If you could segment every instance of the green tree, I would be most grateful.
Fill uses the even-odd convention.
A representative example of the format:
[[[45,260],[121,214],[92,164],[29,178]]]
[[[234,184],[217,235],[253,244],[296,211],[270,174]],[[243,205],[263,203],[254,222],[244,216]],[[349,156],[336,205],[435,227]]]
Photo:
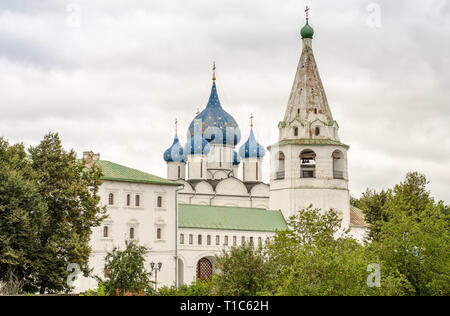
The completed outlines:
[[[110,295],[127,295],[125,294],[140,295],[146,293],[148,294],[153,292],[150,278],[152,274],[145,269],[145,256],[148,252],[147,247],[138,245],[134,242],[126,242],[126,247],[124,251],[120,250],[116,247],[106,255],[105,262],[105,271],[107,271],[108,276],[107,280],[102,281],[109,296]]]
[[[101,171],[98,167],[86,168],[84,162],[76,158],[76,153],[72,150],[68,152],[64,150],[58,134],[48,133],[38,146],[28,148],[33,168],[38,174],[37,184],[40,196],[46,206],[46,221],[40,231],[39,245],[38,250],[40,255],[37,261],[32,264],[36,272],[37,284],[40,293],[64,291],[69,291],[70,287],[67,283],[68,273],[67,268],[70,263],[78,264],[85,275],[89,274],[88,261],[91,250],[89,244],[92,227],[99,226],[104,219],[106,210],[99,207],[100,198],[97,194],[100,184]]]
[[[265,287],[271,274],[271,268],[262,248],[256,248],[252,243],[247,243],[238,247],[232,247],[230,251],[224,251],[221,255],[216,257],[215,267],[218,271],[213,277],[213,282],[216,294],[228,296],[234,295],[239,296],[254,296],[266,290]]]
[[[426,193],[422,199],[417,199],[417,190],[399,187],[395,202],[390,203],[386,210],[390,215],[389,221],[382,224],[380,235],[380,240],[370,246],[377,252],[380,258],[405,276],[414,289],[415,295],[443,295],[448,296],[450,292],[450,231],[448,208],[441,202],[435,204],[431,202],[426,203]]]
[[[368,224],[368,236],[367,236],[369,240],[375,240],[379,237],[381,222],[387,221],[387,217],[383,210],[386,203],[392,196],[392,190],[389,189],[380,191],[379,193],[372,189],[368,189],[362,194],[361,198],[352,200],[352,204],[360,209],[364,212],[365,220]]]
[[[21,144],[10,146],[4,139],[0,140],[0,279],[12,274],[23,283],[23,290],[33,293],[37,291],[41,293],[67,291],[71,289],[67,282],[69,273],[66,269],[70,263],[78,264],[85,274],[89,274],[88,263],[90,252],[89,242],[92,227],[100,225],[104,217],[105,210],[98,206],[100,199],[97,194],[100,183],[101,171],[98,167],[86,168],[83,161],[78,160],[74,151],[66,152],[63,148],[58,135],[49,133],[38,146],[29,148],[28,155]]]
[[[277,233],[275,239],[269,246],[268,253],[274,269],[271,288],[272,294],[279,295],[400,295],[408,293],[409,285],[405,278],[385,264],[377,257],[371,253],[363,246],[344,233],[341,237],[336,238],[338,234],[342,234],[340,221],[335,211],[324,212],[310,207],[300,211],[288,220],[289,230]],[[367,282],[368,273],[367,268],[370,263],[377,263],[381,266],[382,280],[381,287],[368,287]]]
[[[0,280],[7,283],[11,280],[17,280],[20,285],[18,292],[34,290],[38,277],[34,266],[41,256],[39,241],[42,235],[42,228],[48,220],[46,213],[46,206],[39,192],[37,182],[38,174],[32,167],[31,162],[27,155],[23,145],[19,144],[10,146],[6,140],[0,137]]]
[[[165,287],[158,288],[158,295],[163,296],[209,296],[213,295],[214,285],[213,281],[208,279],[204,280],[199,279],[193,282],[189,285],[184,284],[177,287],[174,285],[170,287],[165,286]]]

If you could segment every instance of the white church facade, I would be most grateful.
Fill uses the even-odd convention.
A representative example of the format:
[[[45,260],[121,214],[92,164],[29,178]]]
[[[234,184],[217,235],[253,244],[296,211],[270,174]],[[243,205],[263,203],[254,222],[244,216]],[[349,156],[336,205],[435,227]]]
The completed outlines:
[[[279,141],[266,148],[256,140],[251,123],[248,139],[241,143],[241,131],[234,118],[221,106],[214,72],[210,97],[204,110],[196,114],[189,127],[187,141],[183,147],[176,131],[173,143],[164,153],[163,158],[167,165],[167,178],[162,178],[104,160],[90,152],[83,154],[88,165],[97,164],[103,169],[103,183],[100,188],[101,204],[106,205],[109,216],[101,226],[93,229],[91,241],[92,252],[90,263],[94,275],[107,277],[104,267],[105,254],[114,247],[124,248],[126,240],[134,240],[150,248],[147,261],[149,272],[160,263],[161,269],[157,272],[158,286],[189,283],[197,279],[210,276],[214,269],[215,256],[231,247],[250,242],[256,246],[267,243],[277,230],[288,229],[286,220],[297,211],[310,205],[325,211],[332,209],[338,211],[344,229],[350,228],[351,233],[359,242],[365,238],[366,226],[361,211],[350,205],[347,157],[349,146],[341,142],[338,133],[340,128],[331,113],[312,50],[312,40],[314,33],[308,21],[301,31],[303,47],[290,96],[283,120],[278,123]],[[81,278],[77,292],[96,287],[98,283],[92,278]],[[264,158],[270,159],[270,184],[262,181],[262,162]]]

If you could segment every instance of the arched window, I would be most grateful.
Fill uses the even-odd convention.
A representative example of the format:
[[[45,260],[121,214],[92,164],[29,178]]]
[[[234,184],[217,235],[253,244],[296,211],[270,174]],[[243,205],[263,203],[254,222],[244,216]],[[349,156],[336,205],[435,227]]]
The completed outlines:
[[[109,235],[108,226],[104,226],[103,229],[103,237],[105,238],[109,237]]]
[[[159,196],[157,198],[157,207],[160,208],[162,207],[162,198],[163,197]]]
[[[216,235],[216,245],[220,245],[220,236],[218,235]]]
[[[184,244],[184,234],[180,234],[180,244]]]
[[[244,245],[246,242],[245,236],[242,236],[241,239],[241,245]]]
[[[196,269],[196,273],[197,279],[210,279],[212,275],[213,269],[212,264],[210,260],[204,257],[205,258],[202,258],[198,261]]]
[[[140,206],[140,195],[136,195],[135,198],[135,206],[138,207]]]
[[[314,151],[307,149],[306,149],[301,152],[300,157],[301,164],[300,167],[300,174],[301,178],[315,178],[316,176],[316,155]]]
[[[233,236],[233,246],[237,246],[237,236]]]
[[[198,235],[198,245],[202,245],[202,235]]]
[[[191,233],[189,236],[189,244],[192,245],[193,243],[193,236]]]
[[[162,229],[161,228],[157,228],[157,237],[156,235],[157,239],[157,240],[161,240],[162,238]]]
[[[319,136],[320,134],[320,128],[321,127],[317,126],[315,128],[315,136]]]
[[[339,150],[335,150],[332,155],[333,163],[333,178],[336,179],[344,179],[344,176],[345,162],[343,153]]]
[[[211,245],[211,235],[207,235],[207,245]]]
[[[258,246],[261,248],[263,246],[262,241],[262,237],[258,237]]]
[[[127,194],[126,199],[126,205],[129,206],[131,205],[131,195],[129,194]]]
[[[298,135],[298,131],[299,131],[298,127],[295,127],[294,130],[294,136],[297,137]]]
[[[224,236],[224,245],[227,246],[228,246],[228,236]]]
[[[278,165],[276,169],[275,179],[284,179],[285,177],[285,157],[283,152],[278,152],[276,162]]]
[[[109,193],[108,198],[108,204],[110,205],[114,205],[114,195],[113,193]]]
[[[129,237],[130,239],[134,239],[135,237],[135,230],[134,228],[130,228],[129,233]]]
[[[249,243],[252,245],[253,245],[253,237],[250,237]]]

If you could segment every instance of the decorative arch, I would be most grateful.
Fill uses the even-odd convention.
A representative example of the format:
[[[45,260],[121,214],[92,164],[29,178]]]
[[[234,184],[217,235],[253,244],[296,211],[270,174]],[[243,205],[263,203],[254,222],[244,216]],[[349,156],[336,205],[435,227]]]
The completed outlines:
[[[236,178],[231,177],[222,180],[217,184],[215,190],[216,194],[222,194],[227,195],[231,193],[232,191],[234,195],[240,195],[247,196],[248,192],[246,187],[244,183],[240,180]]]
[[[316,178],[316,154],[313,150],[309,149],[304,149],[300,154],[299,159],[300,157],[300,177],[303,178]]]
[[[336,150],[332,153],[333,167],[333,178],[336,179],[344,179],[345,161],[345,157],[341,150]]]
[[[196,194],[197,193],[210,194],[214,194],[214,190],[210,183],[209,183],[206,181],[200,181],[195,187]]]

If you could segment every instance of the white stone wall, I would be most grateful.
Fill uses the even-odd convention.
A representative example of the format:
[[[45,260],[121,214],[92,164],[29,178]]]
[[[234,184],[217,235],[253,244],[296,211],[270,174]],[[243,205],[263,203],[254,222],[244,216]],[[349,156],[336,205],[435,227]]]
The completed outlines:
[[[150,262],[163,262],[162,270],[158,274],[158,283],[168,285],[175,284],[175,211],[175,194],[176,186],[167,186],[109,181],[104,181],[100,188],[99,193],[101,197],[101,205],[107,205],[107,212],[109,216],[101,226],[93,229],[90,244],[92,248],[92,254],[90,260],[90,266],[93,270],[93,275],[104,277],[104,260],[106,253],[117,247],[123,250],[125,246],[125,241],[130,239],[130,228],[133,227],[135,236],[134,240],[150,249],[146,262],[148,270],[150,270]],[[96,288],[97,284],[95,279],[82,277],[80,287],[76,291],[82,291],[92,288]],[[114,205],[108,205],[108,197],[110,193],[114,193]],[[135,197],[138,193],[140,197],[140,207],[135,207]],[[162,196],[162,207],[158,207],[157,202],[158,196]],[[103,237],[104,226],[108,226],[108,237]],[[131,194],[131,205],[127,207],[127,194]],[[161,229],[161,239],[157,239],[157,228]]]
[[[186,204],[208,205],[240,207],[248,207],[269,209],[269,185],[263,183],[255,185],[249,192],[243,182],[233,177],[229,177],[220,181],[214,189],[208,181],[203,181],[196,184],[194,188],[187,182],[182,180],[177,181],[185,186],[179,193],[179,203]]]
[[[281,209],[286,219],[300,209],[312,205],[323,210],[335,209],[340,215],[343,220],[344,227],[348,227],[350,218],[350,209],[348,185],[347,156],[347,148],[340,146],[315,146],[285,145],[280,147],[274,146],[271,149],[271,163],[270,208],[276,210]],[[311,150],[315,152],[316,156],[315,178],[301,178],[301,166],[300,153],[305,150]],[[344,161],[342,170],[344,179],[334,179],[333,174],[333,160],[332,155],[335,150],[339,150],[342,153]],[[278,154],[280,151],[284,153],[285,179],[276,179],[276,172],[278,169]]]
[[[262,181],[262,159],[254,158],[247,158],[242,161],[243,167],[243,181],[246,182],[253,182]]]
[[[208,175],[207,170],[207,161],[206,157],[199,155],[189,155],[188,158],[188,174],[186,178],[189,179],[207,179]]]
[[[184,244],[179,244],[179,257],[181,262],[179,265],[179,282],[182,283],[189,284],[196,279],[196,267],[199,260],[205,257],[214,263],[215,256],[221,254],[223,250],[228,250],[234,245],[238,246],[242,245],[242,238],[244,238],[246,243],[251,242],[251,237],[253,240],[253,244],[258,247],[260,239],[262,244],[266,243],[268,239],[274,236],[274,233],[268,232],[237,231],[235,230],[222,230],[196,229],[180,228],[178,239],[180,243],[181,235],[184,235]],[[211,236],[211,244],[207,245],[208,235]],[[198,243],[198,236],[201,235],[201,244]],[[219,236],[219,244],[216,243],[216,236]],[[192,245],[190,242],[190,235],[192,235]],[[234,244],[234,237],[236,237],[236,244]],[[228,243],[226,244],[226,237],[228,237]]]
[[[185,179],[186,177],[186,163],[180,162],[168,162],[167,165],[167,179],[172,180]]]

